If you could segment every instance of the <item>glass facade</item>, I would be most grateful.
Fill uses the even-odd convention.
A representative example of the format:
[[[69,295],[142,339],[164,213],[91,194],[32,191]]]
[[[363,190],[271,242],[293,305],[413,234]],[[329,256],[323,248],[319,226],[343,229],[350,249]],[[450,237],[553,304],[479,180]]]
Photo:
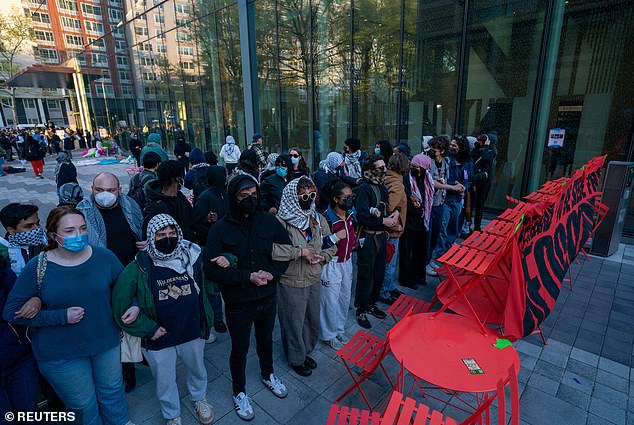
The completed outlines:
[[[609,160],[633,160],[634,87],[632,74],[634,55],[634,3],[624,0],[467,0],[456,2],[440,0],[124,0],[125,15],[118,21],[114,15],[104,36],[105,52],[99,41],[85,49],[79,62],[91,66],[104,59],[98,55],[117,54],[117,67],[108,74],[84,76],[91,119],[95,126],[114,127],[120,120],[137,127],[159,127],[168,146],[181,134],[192,144],[218,151],[228,133],[243,147],[248,146],[253,132],[263,133],[266,147],[272,151],[286,151],[293,146],[301,148],[312,169],[329,150],[341,150],[346,137],[356,136],[368,150],[379,140],[408,143],[413,153],[419,152],[423,135],[497,133],[498,154],[488,208],[499,209],[506,207],[505,195],[520,197],[550,178],[567,174],[593,156],[606,153]],[[565,131],[563,148],[548,147],[549,132],[556,127]],[[634,214],[632,207],[625,227],[634,232]]]

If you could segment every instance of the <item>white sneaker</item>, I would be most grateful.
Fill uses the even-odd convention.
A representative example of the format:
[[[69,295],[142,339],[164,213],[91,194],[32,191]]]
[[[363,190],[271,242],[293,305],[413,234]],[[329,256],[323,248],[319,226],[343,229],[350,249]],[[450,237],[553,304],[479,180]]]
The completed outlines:
[[[344,343],[341,341],[336,337],[330,340],[325,340],[324,343],[333,349],[337,351],[344,347]]]
[[[349,342],[349,338],[343,333],[336,335],[336,339],[338,339],[341,343],[345,345],[346,344]]]
[[[210,334],[206,342],[208,344],[215,342],[217,339],[217,338],[213,332],[210,332]]]
[[[438,275],[436,271],[434,271],[434,267],[431,263],[426,266],[426,274],[430,276],[434,277]]]
[[[206,399],[201,400],[193,402],[195,411],[198,419],[200,423],[206,425],[212,422],[214,418],[214,414],[212,408],[209,404]]]
[[[254,411],[250,399],[244,392],[240,392],[237,396],[233,397],[234,403],[234,407],[238,416],[242,419],[246,421],[251,421],[254,417]]]
[[[262,378],[262,382],[271,390],[274,395],[280,398],[284,398],[287,396],[288,392],[284,384],[272,373],[270,376],[269,380]]]
[[[167,421],[166,424],[167,425],[181,425],[181,418],[180,416],[173,419]]]

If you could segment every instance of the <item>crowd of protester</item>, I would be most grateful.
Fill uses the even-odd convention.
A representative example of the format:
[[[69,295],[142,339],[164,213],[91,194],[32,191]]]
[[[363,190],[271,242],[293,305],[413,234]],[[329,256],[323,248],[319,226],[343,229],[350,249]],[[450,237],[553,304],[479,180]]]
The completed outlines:
[[[80,412],[85,424],[130,424],[124,393],[136,387],[135,363],[144,362],[150,367],[163,418],[171,425],[182,423],[176,363],[183,362],[188,391],[199,422],[212,423],[214,410],[208,401],[204,346],[215,341],[215,334],[228,332],[231,340],[229,362],[235,411],[241,419],[251,420],[255,414],[247,389],[245,368],[253,327],[262,382],[276,397],[285,398],[289,391],[273,370],[273,331],[276,319],[280,323],[281,342],[288,365],[298,376],[307,377],[319,366],[310,355],[320,341],[337,351],[347,342],[345,326],[352,298],[357,325],[368,329],[387,316],[384,309],[402,294],[396,285],[416,289],[437,273],[438,259],[461,237],[481,228],[483,204],[490,190],[497,135],[424,137],[420,148],[380,141],[370,153],[362,151],[359,139],[346,139],[343,152],[329,152],[312,174],[299,147],[285,152],[267,154],[261,133],[242,152],[230,134],[218,155],[192,147],[179,137],[171,160],[152,133],[144,144],[133,133],[129,147],[141,169],[131,180],[126,195],[116,175],[104,171],[93,177],[90,194],[84,195],[78,183],[70,145],[40,141],[50,135],[37,130],[32,133],[0,133],[1,147],[32,163],[35,175],[40,177],[47,148],[57,155],[56,179],[60,204],[50,212],[42,228],[36,205],[12,203],[0,209],[0,221],[8,233],[0,241],[0,345],[0,412],[37,410],[38,389],[56,406]]]

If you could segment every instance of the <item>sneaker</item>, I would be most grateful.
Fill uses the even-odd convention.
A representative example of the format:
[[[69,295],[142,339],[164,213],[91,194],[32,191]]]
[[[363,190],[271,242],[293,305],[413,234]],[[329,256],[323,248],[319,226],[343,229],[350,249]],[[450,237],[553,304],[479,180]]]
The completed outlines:
[[[218,338],[214,334],[210,332],[210,334],[206,342],[208,344],[215,342],[217,339]]]
[[[218,321],[214,322],[214,328],[216,332],[221,333],[225,333],[227,332],[227,328],[224,322],[222,321]]]
[[[253,419],[255,415],[250,399],[244,392],[240,392],[238,395],[233,397],[235,410],[238,416],[245,421],[249,421]]]
[[[180,416],[173,419],[167,420],[166,425],[181,425],[181,418]]]
[[[383,311],[379,309],[376,305],[371,305],[368,309],[368,313],[369,313],[374,316],[381,320],[386,318],[387,314]]]
[[[205,398],[202,400],[193,402],[195,411],[197,415],[198,421],[202,424],[210,424],[214,418],[214,414],[212,408]]]
[[[343,333],[336,335],[336,339],[340,341],[341,343],[345,345],[346,344],[349,342],[349,338]]]
[[[262,378],[262,381],[267,388],[269,388],[274,395],[280,398],[284,398],[287,396],[288,392],[284,384],[272,373],[270,376],[269,380]]]
[[[431,263],[426,266],[426,274],[433,277],[438,276],[437,272],[435,271]]]
[[[370,322],[367,318],[367,314],[364,312],[360,312],[362,313],[357,313],[356,317],[358,325],[366,329],[370,329],[372,327]]]
[[[310,376],[312,373],[312,369],[311,369],[307,366],[304,364],[303,364],[295,366],[291,365],[291,368],[299,375],[305,377]]]
[[[325,340],[324,343],[333,349],[337,351],[341,349],[345,344],[336,337],[330,340]]]

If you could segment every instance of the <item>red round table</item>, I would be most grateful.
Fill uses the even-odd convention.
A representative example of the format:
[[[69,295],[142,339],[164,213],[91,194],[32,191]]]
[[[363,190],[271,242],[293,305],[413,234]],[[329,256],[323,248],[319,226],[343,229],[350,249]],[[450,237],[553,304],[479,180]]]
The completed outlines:
[[[515,370],[519,371],[520,363],[519,357],[513,346],[500,349],[493,345],[500,336],[493,330],[484,335],[471,318],[445,313],[433,318],[433,313],[423,313],[410,316],[402,320],[388,335],[390,349],[394,356],[404,368],[415,376],[438,387],[454,391],[478,393],[494,391],[499,380],[507,377],[510,366],[515,364]],[[484,373],[471,373],[464,361],[472,365],[475,360],[476,367]]]

